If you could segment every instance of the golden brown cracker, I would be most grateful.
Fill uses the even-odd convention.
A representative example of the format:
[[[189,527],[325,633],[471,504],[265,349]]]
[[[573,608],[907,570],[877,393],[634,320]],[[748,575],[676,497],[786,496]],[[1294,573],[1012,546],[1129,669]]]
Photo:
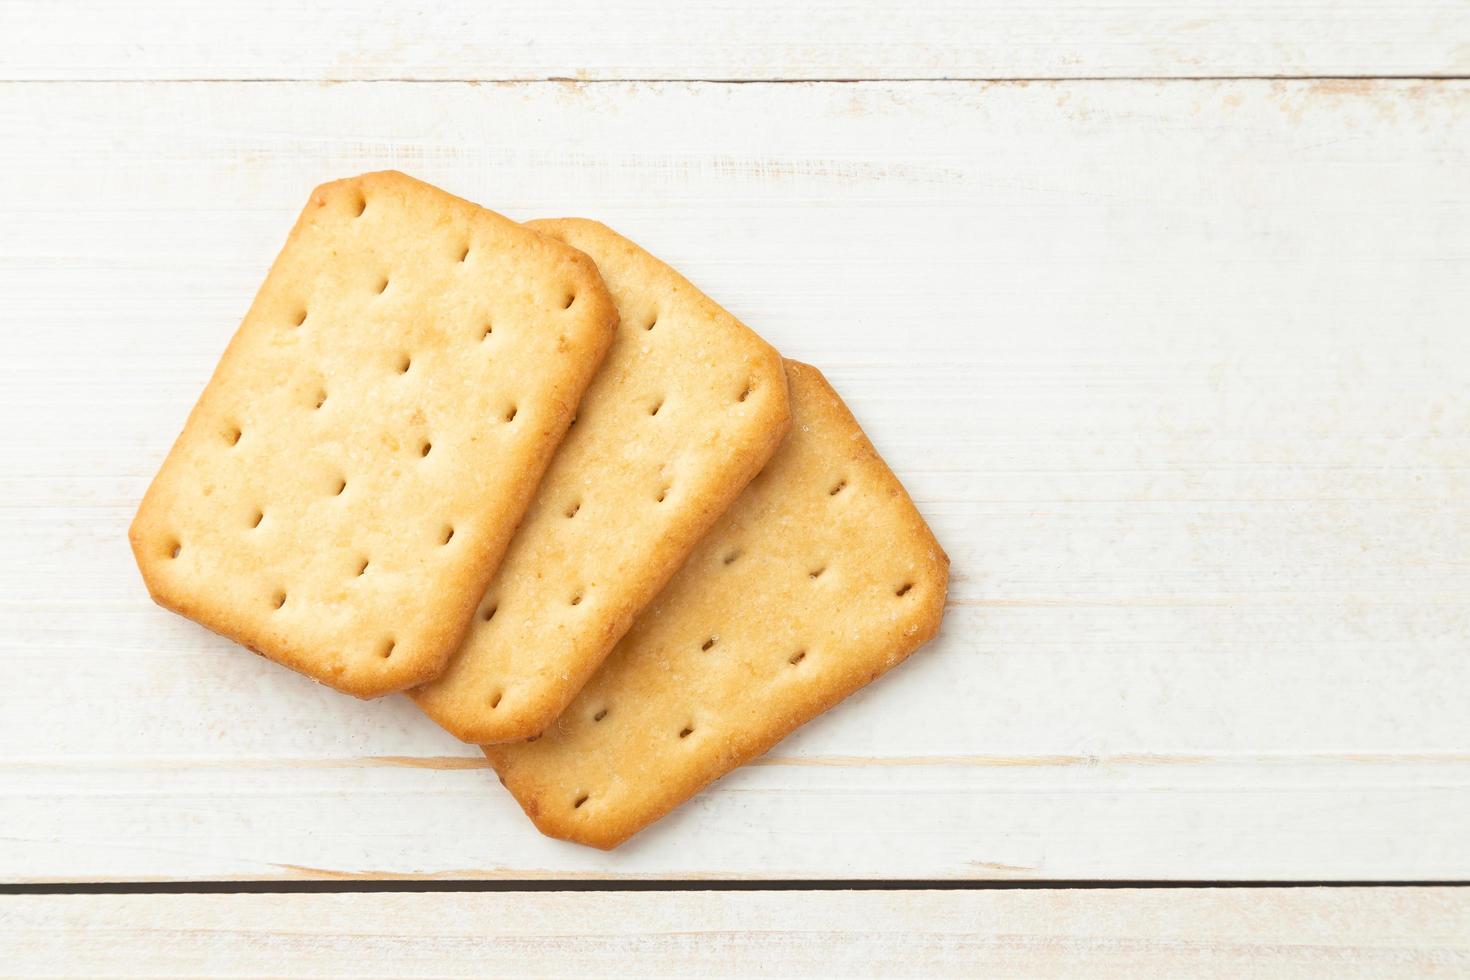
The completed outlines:
[[[792,432],[772,459],[638,620],[556,723],[532,741],[484,747],[488,759],[538,828],[549,835],[603,848],[615,846],[733,768],[769,749],[790,732],[891,668],[936,633],[943,612],[949,561],[899,482],[877,454],[841,400],[814,368],[787,361],[793,417]]]
[[[619,308],[621,324],[601,370],[582,400],[576,422],[548,469],[534,502],[485,596],[470,632],[442,676],[410,693],[424,711],[462,740],[481,743],[520,739],[539,732],[556,718],[646,606],[771,455],[790,425],[785,375],[777,352],[671,268],[602,224],[578,219],[531,222],[529,226],[594,258]]]
[[[614,332],[617,312],[591,260],[567,246],[405,175],[387,172],[338,181],[316,188],[141,505],[129,534],[137,561],[155,601],[319,681],[362,698],[400,690],[436,676],[458,644]]]

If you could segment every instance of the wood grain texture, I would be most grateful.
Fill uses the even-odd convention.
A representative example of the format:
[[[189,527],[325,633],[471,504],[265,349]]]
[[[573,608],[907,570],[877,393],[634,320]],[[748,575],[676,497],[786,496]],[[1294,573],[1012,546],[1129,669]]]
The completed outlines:
[[[418,894],[22,896],[0,898],[0,947],[7,950],[5,971],[12,976],[435,976],[796,977],[1299,977],[1470,976],[1470,889],[1437,888],[1036,891],[449,893]]]
[[[139,80],[180,79],[655,80],[880,79],[1278,76],[1437,76],[1470,74],[1470,10],[1459,0],[1359,0],[1256,0],[1047,0],[946,0],[917,4],[901,0],[822,0],[798,4],[767,0],[690,4],[672,0],[578,0],[555,4],[485,4],[468,0],[422,5],[351,0],[306,5],[287,0],[211,5],[206,11],[185,0],[152,0],[139,4],[0,0],[0,80]]]
[[[1256,82],[842,85],[37,84],[0,86],[0,397],[6,465],[0,476],[0,656],[8,668],[0,731],[0,877],[9,880],[430,876],[1435,878],[1470,875],[1470,735],[1464,723],[1470,578],[1470,331],[1470,84]],[[391,165],[516,217],[579,213],[603,219],[662,256],[787,354],[823,367],[953,557],[952,604],[935,646],[610,856],[540,839],[480,762],[401,699],[359,705],[263,662],[150,605],[126,550],[126,520],[245,308],[306,189],[328,178]]]

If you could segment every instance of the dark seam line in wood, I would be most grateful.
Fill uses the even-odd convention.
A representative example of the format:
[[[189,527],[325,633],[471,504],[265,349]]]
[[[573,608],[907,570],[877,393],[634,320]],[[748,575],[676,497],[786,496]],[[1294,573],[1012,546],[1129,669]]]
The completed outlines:
[[[584,79],[566,76],[549,76],[537,78],[501,77],[466,77],[444,78],[387,76],[364,78],[340,77],[206,77],[0,78],[0,84],[33,85],[150,84],[393,84],[529,85],[552,84],[592,85],[627,84],[755,85],[884,84],[935,83],[940,84],[1082,82],[1098,83],[1151,81],[1164,82],[1277,81],[1470,81],[1470,74],[1404,74],[1259,74],[1090,76],[933,76],[778,78],[731,78],[625,77]]]
[[[845,880],[645,880],[623,881],[591,880],[440,880],[428,881],[404,879],[371,881],[214,881],[0,884],[0,895],[62,895],[326,893],[542,892],[807,891],[882,891],[1091,890],[1193,889],[1470,887],[1470,880],[1075,880],[1069,879],[1020,881],[859,879]]]

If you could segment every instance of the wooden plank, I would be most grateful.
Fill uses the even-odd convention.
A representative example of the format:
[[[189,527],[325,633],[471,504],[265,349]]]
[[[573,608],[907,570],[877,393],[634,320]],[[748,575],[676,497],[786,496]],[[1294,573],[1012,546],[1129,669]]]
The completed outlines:
[[[902,0],[835,0],[798,4],[769,0],[691,4],[670,0],[584,0],[555,4],[484,4],[466,0],[428,5],[383,4],[362,0],[307,5],[287,0],[207,5],[167,0],[122,6],[101,1],[4,0],[0,15],[0,78],[29,80],[272,79],[347,80],[674,79],[678,80],[1027,78],[1363,75],[1433,76],[1470,74],[1469,12],[1459,0],[1373,0],[1345,5],[1334,0],[1187,0],[1051,0],[1042,4],[1003,0],[954,0],[918,5]]]
[[[704,977],[733,975],[895,977],[1300,977],[1463,976],[1470,972],[1470,889],[1462,888],[1236,889],[809,892],[662,892],[14,896],[0,898],[0,944],[11,976],[526,976]]]
[[[461,756],[400,759],[156,759],[138,765],[66,762],[6,767],[0,862],[6,879],[34,882],[167,880],[602,879],[1103,879],[1432,880],[1470,877],[1463,830],[1470,811],[1470,763],[1389,755],[1378,763],[1326,758],[1187,759],[857,758],[809,754],[800,735],[790,752],[737,772],[614,852],[603,852],[540,837],[487,769]],[[845,708],[811,733],[855,737],[894,701]],[[298,718],[290,724],[307,732],[314,719]]]
[[[0,878],[12,880],[393,876],[1434,878],[1470,875],[1470,737],[1463,720],[1470,537],[1470,331],[1470,85],[1459,83],[1140,82],[1099,84],[647,85],[134,84],[0,86],[0,287],[6,319],[0,410],[10,423],[0,496],[0,652],[10,671],[0,726]],[[380,166],[398,166],[518,217],[564,213],[600,216],[671,261],[789,354],[824,367],[914,495],[953,558],[952,604],[941,639],[896,672],[624,849],[607,856],[539,839],[477,760],[400,700],[354,703],[261,661],[148,603],[123,537],[131,513],[313,182]]]

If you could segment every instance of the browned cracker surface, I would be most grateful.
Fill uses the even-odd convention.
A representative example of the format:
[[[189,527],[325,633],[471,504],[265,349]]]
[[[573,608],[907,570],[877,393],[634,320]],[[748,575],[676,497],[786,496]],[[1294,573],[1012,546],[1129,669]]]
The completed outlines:
[[[526,738],[550,725],[712,525],[771,456],[790,425],[785,375],[777,352],[668,266],[598,222],[567,219],[531,222],[529,226],[594,258],[620,310],[621,323],[606,359],[484,598],[463,645],[441,677],[410,694],[439,723],[465,741],[484,743]]]
[[[935,634],[943,611],[949,561],[897,479],[876,453],[841,400],[814,368],[787,361],[793,420],[792,432],[771,460],[639,619],[557,722],[532,741],[484,747],[488,758],[539,830],[549,835],[603,848],[615,846],[733,768],[769,749],[785,735],[882,674]]]
[[[419,181],[390,171],[329,183],[315,190],[139,509],[129,536],[149,590],[159,603],[335,688],[366,698],[399,690],[435,677],[457,645],[615,329],[616,310],[591,260],[565,245]]]

